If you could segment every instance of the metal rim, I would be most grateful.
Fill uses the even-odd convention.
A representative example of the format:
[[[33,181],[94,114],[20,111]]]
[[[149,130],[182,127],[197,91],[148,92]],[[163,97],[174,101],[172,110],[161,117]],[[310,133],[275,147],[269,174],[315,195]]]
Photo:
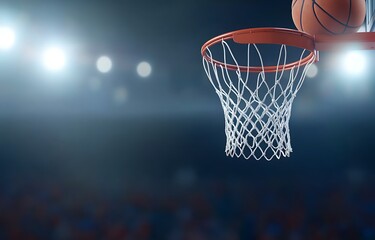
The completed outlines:
[[[208,41],[202,46],[201,51],[202,57],[209,62],[226,68],[232,70],[239,70],[242,72],[275,72],[283,70],[289,70],[297,66],[302,66],[317,59],[318,54],[315,48],[315,41],[314,37],[305,33],[295,30],[279,28],[250,28],[231,32],[215,37]],[[274,66],[238,66],[224,63],[210,57],[207,52],[207,49],[212,46],[224,40],[232,40],[237,43],[242,44],[277,44],[291,46],[308,50],[310,53],[302,59],[284,65]]]

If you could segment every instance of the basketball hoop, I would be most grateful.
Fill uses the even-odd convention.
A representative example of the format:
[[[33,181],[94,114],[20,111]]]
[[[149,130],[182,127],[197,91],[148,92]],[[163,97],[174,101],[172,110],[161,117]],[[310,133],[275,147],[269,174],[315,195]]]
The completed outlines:
[[[247,159],[253,157],[258,160],[262,158],[269,160],[274,158],[289,157],[292,151],[289,124],[293,102],[304,81],[307,72],[312,63],[318,61],[318,50],[332,50],[340,46],[354,43],[355,49],[375,49],[375,33],[360,33],[338,36],[314,36],[294,30],[275,28],[254,28],[227,33],[214,38],[205,43],[201,49],[204,69],[220,100],[224,113],[225,120],[226,146],[226,155],[233,157],[243,157]],[[278,52],[275,57],[270,56],[276,51]],[[275,46],[279,50],[274,50]]]

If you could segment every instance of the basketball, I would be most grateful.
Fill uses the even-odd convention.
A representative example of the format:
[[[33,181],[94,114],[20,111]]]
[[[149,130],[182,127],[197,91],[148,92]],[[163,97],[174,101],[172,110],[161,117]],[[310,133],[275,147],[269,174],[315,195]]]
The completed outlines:
[[[298,30],[312,35],[323,34],[335,35],[339,34],[352,33],[358,31],[365,19],[366,11],[365,0],[292,0],[292,15],[293,21]]]

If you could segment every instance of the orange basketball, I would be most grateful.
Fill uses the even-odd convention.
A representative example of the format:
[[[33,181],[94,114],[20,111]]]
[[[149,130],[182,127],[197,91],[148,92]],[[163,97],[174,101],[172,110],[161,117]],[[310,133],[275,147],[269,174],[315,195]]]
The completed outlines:
[[[357,31],[364,21],[366,12],[365,0],[292,0],[292,15],[294,23],[298,30],[314,35],[319,34],[329,34],[333,35],[337,34],[352,33]]]

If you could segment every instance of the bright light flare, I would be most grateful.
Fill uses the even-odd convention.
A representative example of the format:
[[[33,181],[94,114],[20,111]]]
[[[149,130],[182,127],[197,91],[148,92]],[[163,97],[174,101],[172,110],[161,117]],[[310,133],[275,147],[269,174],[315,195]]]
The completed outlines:
[[[100,73],[105,73],[109,72],[112,68],[112,62],[110,58],[106,56],[102,56],[97,60],[96,64],[98,71],[102,72]]]
[[[9,49],[14,45],[15,39],[15,34],[13,30],[11,28],[7,27],[0,27],[0,48],[1,50],[5,50]]]
[[[137,72],[139,76],[145,78],[149,76],[150,76],[151,72],[152,72],[152,68],[150,64],[147,62],[140,62],[137,67]]]
[[[61,48],[55,47],[50,47],[45,50],[43,56],[43,63],[46,68],[47,69],[53,71],[57,71],[61,70],[65,67],[66,63],[66,57],[65,53]]]
[[[363,52],[359,51],[350,51],[344,56],[343,61],[343,68],[350,74],[356,74],[356,75],[364,73],[367,66],[367,60]]]

